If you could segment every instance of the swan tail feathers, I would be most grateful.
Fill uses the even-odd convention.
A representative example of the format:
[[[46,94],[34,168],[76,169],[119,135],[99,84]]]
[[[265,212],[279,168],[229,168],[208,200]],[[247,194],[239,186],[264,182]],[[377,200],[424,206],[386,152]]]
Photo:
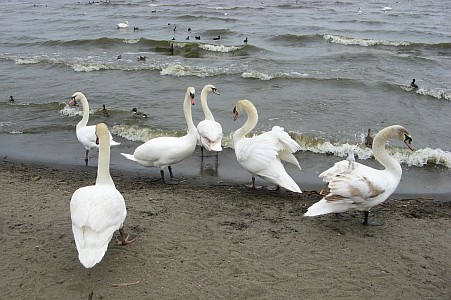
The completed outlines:
[[[135,155],[123,153],[119,153],[122,155],[126,158],[133,161],[137,161],[134,156]]]
[[[121,144],[120,142],[117,142],[113,140],[110,140],[110,146],[112,147],[113,146],[117,146]]]
[[[349,203],[337,202],[329,202],[324,198],[310,206],[304,216],[315,216],[333,213],[341,213],[347,211],[351,208]]]
[[[107,236],[107,237],[95,231],[88,227],[82,227],[81,230],[83,236],[81,237],[75,238],[79,259],[85,268],[90,268],[100,262],[104,256],[107,250],[108,244],[112,237],[112,234]],[[74,234],[80,231],[74,230]]]

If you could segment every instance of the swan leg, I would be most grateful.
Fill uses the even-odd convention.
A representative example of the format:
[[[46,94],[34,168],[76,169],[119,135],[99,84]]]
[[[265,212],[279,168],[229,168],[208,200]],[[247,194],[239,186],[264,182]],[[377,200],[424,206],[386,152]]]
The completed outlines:
[[[119,231],[121,240],[119,241],[118,242],[119,245],[125,245],[129,244],[133,242],[137,239],[138,236],[125,233],[124,229],[122,228],[120,228]]]
[[[160,170],[161,178],[162,176],[162,181],[166,184],[178,184],[184,181],[186,179],[182,178],[178,178],[174,176],[173,175],[172,169],[171,166],[168,166],[168,168],[170,175],[171,181],[167,182],[164,178],[164,171],[162,170]]]
[[[376,221],[368,221],[369,211],[364,211],[364,220],[362,224],[366,226],[382,226],[383,224],[383,223]]]
[[[246,185],[246,186],[254,189],[258,189],[262,187],[263,186],[256,186],[255,183],[255,178],[256,177],[252,176],[252,184],[250,185]]]
[[[85,163],[87,167],[88,165],[88,159],[89,149],[86,149],[85,154]]]
[[[203,159],[204,155],[203,150],[204,148],[205,147],[201,146],[201,156]]]

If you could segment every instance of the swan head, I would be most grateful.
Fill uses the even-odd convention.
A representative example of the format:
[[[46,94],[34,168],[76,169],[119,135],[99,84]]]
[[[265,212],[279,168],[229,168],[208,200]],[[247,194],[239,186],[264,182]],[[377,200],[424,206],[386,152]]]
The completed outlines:
[[[412,144],[411,144],[413,140],[410,134],[407,129],[400,125],[395,125],[385,128],[387,129],[382,130],[382,132],[387,132],[384,134],[388,134],[387,138],[391,138],[398,139],[404,142],[409,149],[413,151],[414,150]]]
[[[248,100],[244,99],[242,100],[237,101],[233,109],[234,119],[234,121],[236,121],[240,112],[244,109],[247,108],[252,108],[256,111],[255,106]]]
[[[220,95],[220,93],[219,93],[214,85],[209,84],[207,85],[202,89],[202,93],[206,92],[208,92],[206,93],[211,92],[215,94]]]
[[[191,100],[191,104],[194,105],[195,105],[195,88],[193,87],[188,87],[187,90],[187,96],[189,96]]]
[[[79,101],[81,101],[82,98],[85,98],[84,94],[80,92],[77,92],[73,94],[70,101],[69,100],[69,105],[72,105],[77,106]]]

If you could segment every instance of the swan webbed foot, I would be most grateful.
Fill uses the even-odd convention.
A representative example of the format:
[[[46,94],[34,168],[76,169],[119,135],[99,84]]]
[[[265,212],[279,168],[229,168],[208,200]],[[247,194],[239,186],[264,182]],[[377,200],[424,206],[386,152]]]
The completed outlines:
[[[121,245],[125,245],[129,244],[133,242],[137,239],[138,235],[134,235],[126,233],[125,232],[122,227],[120,230],[119,228],[120,236],[120,240],[118,240],[118,244]]]
[[[368,220],[369,212],[370,211],[364,211],[364,222],[363,220],[362,225],[367,226],[382,226],[383,224],[384,223],[375,220],[371,221]]]

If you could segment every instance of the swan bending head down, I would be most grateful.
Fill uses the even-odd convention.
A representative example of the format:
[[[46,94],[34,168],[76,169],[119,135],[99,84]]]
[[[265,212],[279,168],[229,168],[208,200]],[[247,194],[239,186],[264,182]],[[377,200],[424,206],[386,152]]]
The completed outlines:
[[[352,162],[353,167],[351,171],[339,166],[344,165],[343,161],[338,162],[332,167],[318,175],[325,181],[329,182],[330,193],[318,202],[312,205],[304,215],[307,216],[314,216],[332,213],[341,213],[346,211],[355,210],[365,211],[363,225],[373,225],[368,220],[369,210],[373,207],[383,202],[395,191],[399,184],[402,174],[402,169],[399,163],[386,152],[385,145],[388,140],[395,139],[403,141],[410,150],[413,150],[412,143],[412,139],[408,131],[403,126],[397,125],[393,125],[385,128],[378,132],[374,138],[372,146],[373,154],[375,158],[381,165],[385,167],[383,170],[375,169],[356,162]]]
[[[204,113],[205,119],[197,124],[197,130],[199,134],[199,143],[201,146],[202,157],[203,155],[203,148],[205,148],[209,151],[213,151],[217,152],[222,151],[222,142],[223,132],[222,127],[220,123],[216,122],[213,115],[208,106],[207,100],[207,96],[210,92],[219,95],[219,93],[214,85],[208,84],[202,89],[201,94],[201,103],[202,109]]]
[[[301,168],[296,158],[293,154],[300,149],[300,145],[290,137],[288,133],[282,128],[278,126],[274,126],[271,131],[256,135],[251,138],[244,137],[256,126],[258,119],[258,113],[251,101],[245,99],[237,101],[233,110],[234,120],[237,120],[238,116],[241,111],[245,111],[248,117],[244,125],[233,134],[233,143],[237,160],[246,170],[252,174],[252,185],[255,189],[255,175],[272,183],[285,188],[291,191],[301,193],[299,186],[296,183],[287,173],[282,163],[284,161],[291,163],[301,170]]]

